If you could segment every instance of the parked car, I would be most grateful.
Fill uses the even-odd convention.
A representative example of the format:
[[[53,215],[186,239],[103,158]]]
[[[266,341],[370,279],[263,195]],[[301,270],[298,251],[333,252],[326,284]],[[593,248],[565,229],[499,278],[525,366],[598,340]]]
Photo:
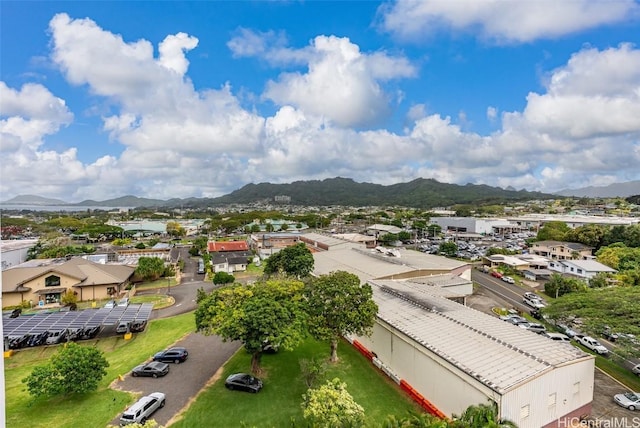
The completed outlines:
[[[546,332],[541,333],[541,335],[555,341],[564,342],[570,343],[570,339],[567,335],[560,333],[553,332],[549,332],[545,331]]]
[[[160,392],[155,392],[141,398],[126,410],[123,413],[120,418],[120,425],[122,426],[137,423],[144,424],[151,415],[157,410],[165,406],[165,394]]]
[[[538,309],[533,309],[530,311],[530,315],[535,319],[539,320],[543,319],[543,317],[541,313]]]
[[[578,337],[577,341],[584,346],[592,351],[597,353],[601,355],[608,355],[608,349],[601,344],[595,339],[589,336],[575,336]]]
[[[632,367],[631,371],[637,375],[640,376],[640,364],[638,364],[633,367]]]
[[[503,274],[497,271],[491,271],[490,275],[497,278],[502,278]]]
[[[186,348],[182,347],[173,347],[166,350],[156,353],[153,358],[154,361],[165,362],[170,362],[178,364],[187,360],[188,352]]]
[[[512,314],[508,314],[510,315],[506,315],[500,316],[500,319],[509,323],[516,325],[523,323],[528,323],[527,319],[521,316]]]
[[[524,295],[523,298],[523,303],[535,309],[540,309],[545,307],[546,306],[544,302],[538,297],[537,296],[534,298],[528,295]]]
[[[616,394],[614,397],[614,401],[621,406],[633,411],[634,410],[640,409],[640,393],[636,392],[630,392],[622,394]]]
[[[140,365],[139,365],[134,368],[131,373],[133,377],[141,376],[158,378],[157,377],[165,376],[169,371],[169,364],[155,361]]]
[[[116,304],[115,300],[109,300],[104,306],[104,308],[106,308],[110,309],[115,307],[116,305]]]
[[[502,281],[512,284],[515,284],[515,280],[512,277],[508,276],[504,276],[500,279],[502,279]]]
[[[255,393],[259,392],[262,388],[263,384],[261,380],[249,374],[243,373],[235,373],[226,378],[225,385],[229,390],[238,390]]]
[[[562,332],[570,338],[574,338],[578,333],[565,324],[556,324],[556,327]]]
[[[60,343],[66,340],[68,335],[68,333],[66,329],[64,330],[54,330],[48,331],[48,334],[45,340],[46,345],[51,345]]]
[[[122,321],[117,325],[116,329],[116,333],[126,333],[130,331],[130,329],[131,323],[128,321]]]
[[[613,332],[609,326],[604,326],[602,333],[603,338],[609,341],[610,342],[615,342],[619,337],[619,335]]]
[[[519,327],[539,334],[544,332],[546,331],[546,327],[540,323],[536,323],[526,322],[527,323],[522,323],[518,324]]]
[[[125,297],[118,301],[117,306],[122,307],[127,307],[129,304],[129,298]]]

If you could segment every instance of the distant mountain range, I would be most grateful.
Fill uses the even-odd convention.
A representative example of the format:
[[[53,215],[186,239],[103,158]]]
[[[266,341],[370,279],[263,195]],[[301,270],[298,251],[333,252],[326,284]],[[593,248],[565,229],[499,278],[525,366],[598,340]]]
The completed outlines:
[[[347,206],[403,206],[419,208],[443,207],[460,204],[504,203],[537,199],[552,199],[558,196],[536,192],[529,192],[525,190],[505,189],[483,185],[461,185],[442,183],[432,179],[417,179],[407,183],[400,183],[387,186],[369,183],[358,183],[351,179],[338,177],[324,180],[300,181],[287,184],[273,184],[269,183],[249,184],[229,194],[215,198],[177,198],[165,200],[142,198],[130,195],[103,201],[88,200],[71,204],[58,199],[53,199],[32,195],[21,195],[0,203],[7,210],[13,205],[62,206],[93,206],[116,207],[157,208],[165,207],[202,208],[238,204],[248,204],[262,202],[274,202],[276,196],[289,196],[291,205],[312,206],[342,205]]]
[[[606,186],[597,187],[593,186],[577,189],[568,189],[557,192],[557,195],[563,196],[567,196],[595,198],[609,198],[622,197],[622,198],[636,195],[640,195],[640,180],[621,183],[616,183]]]

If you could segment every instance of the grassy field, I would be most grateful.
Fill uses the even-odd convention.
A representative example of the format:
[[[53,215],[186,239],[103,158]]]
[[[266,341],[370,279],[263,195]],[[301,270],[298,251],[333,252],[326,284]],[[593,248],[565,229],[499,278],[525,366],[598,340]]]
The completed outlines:
[[[202,392],[181,419],[170,426],[178,428],[185,428],[211,426],[211,421],[215,421],[215,426],[226,427],[272,427],[305,426],[302,414],[302,394],[308,389],[301,375],[299,363],[300,359],[321,358],[328,358],[329,346],[309,339],[301,346],[290,352],[284,351],[271,355],[264,355],[262,359],[264,389],[257,394],[226,390],[223,381],[229,374],[237,372],[246,372],[250,366],[250,356],[241,350],[226,363],[221,379]],[[330,366],[324,378],[326,380],[338,377],[347,384],[347,390],[365,410],[367,426],[379,427],[388,414],[403,415],[420,410],[397,385],[380,372],[373,368],[372,364],[346,342],[341,342],[338,351],[340,362]]]
[[[135,399],[130,394],[110,389],[109,385],[137,365],[194,330],[193,312],[178,316],[150,322],[146,330],[127,341],[120,336],[79,342],[86,346],[94,346],[103,351],[110,365],[97,391],[89,394],[34,400],[27,392],[21,380],[30,374],[34,367],[45,363],[59,346],[52,346],[26,349],[17,352],[10,358],[5,359],[6,427],[98,427],[103,428]],[[201,394],[179,422],[171,426],[188,427],[211,426],[211,421],[216,420],[215,426],[234,426],[278,427],[303,425],[301,403],[303,394],[307,388],[300,374],[299,360],[315,357],[328,358],[328,345],[309,340],[294,351],[263,356],[265,389],[258,394],[227,391],[221,381],[214,383]],[[347,389],[365,409],[369,426],[377,426],[389,414],[402,415],[418,408],[393,382],[379,372],[349,344],[345,342],[339,346],[340,363],[329,366],[325,379],[339,378],[347,383]],[[241,350],[225,365],[223,379],[232,372],[247,371],[250,366],[250,356]]]
[[[175,342],[195,328],[193,314],[189,313],[180,316],[152,321],[143,333],[134,334],[133,339],[126,341],[120,336],[78,342],[87,346],[95,346],[103,351],[110,365],[97,391],[93,393],[56,398],[49,400],[34,400],[27,392],[21,380],[30,374],[34,367],[45,363],[60,345],[27,349],[16,352],[11,358],[5,359],[6,427],[45,427],[96,427],[103,428],[134,399],[129,394],[110,389],[109,384],[141,362],[149,358],[156,352]]]

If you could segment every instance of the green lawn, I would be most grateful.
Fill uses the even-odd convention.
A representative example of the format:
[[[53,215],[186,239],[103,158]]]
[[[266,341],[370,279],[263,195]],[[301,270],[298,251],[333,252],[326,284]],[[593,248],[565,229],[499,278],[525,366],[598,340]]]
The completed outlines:
[[[102,350],[110,364],[105,377],[100,383],[98,391],[90,394],[35,400],[29,396],[21,380],[27,376],[35,366],[45,363],[58,347],[52,346],[21,350],[5,360],[6,422],[8,428],[26,426],[35,428],[62,427],[103,428],[136,399],[131,394],[110,389],[109,384],[128,372],[136,365],[150,358],[155,352],[168,346],[194,330],[193,312],[150,322],[146,330],[127,341],[121,336],[79,342],[87,346],[95,346]],[[302,425],[301,396],[307,389],[300,375],[299,359],[314,357],[327,358],[329,350],[328,345],[309,340],[294,351],[282,351],[274,355],[263,355],[265,389],[258,394],[227,391],[220,379],[204,391],[175,426],[180,427],[207,427],[215,420],[215,426],[239,427],[243,421],[247,426],[272,427],[297,426]],[[378,371],[348,343],[344,342],[339,347],[340,362],[330,367],[325,378],[338,377],[347,383],[347,389],[365,410],[369,426],[377,426],[389,414],[401,415],[418,408],[392,381]],[[225,366],[222,380],[231,372],[247,371],[250,365],[250,355],[240,350]]]
[[[225,366],[221,378],[202,393],[178,422],[171,427],[185,428],[211,426],[211,421],[215,419],[215,426],[228,427],[272,427],[305,426],[301,409],[302,394],[308,389],[301,376],[299,363],[300,359],[327,358],[329,353],[329,345],[309,340],[293,351],[281,351],[276,354],[263,356],[262,360],[264,388],[257,394],[225,390],[224,380],[229,374],[237,372],[246,372],[250,366],[250,356],[242,350],[230,359]],[[367,426],[379,427],[388,414],[405,415],[411,410],[416,411],[420,410],[396,384],[379,371],[350,345],[346,342],[341,342],[339,348],[340,363],[329,367],[325,379],[339,378],[347,384],[347,389],[358,403],[365,409]]]
[[[195,328],[193,312],[179,316],[151,321],[144,333],[134,334],[133,339],[126,341],[121,336],[78,342],[90,346],[95,346],[104,351],[110,366],[97,391],[91,394],[77,395],[46,400],[33,400],[21,382],[37,365],[44,364],[53,353],[57,351],[57,346],[42,347],[20,350],[10,358],[5,359],[6,423],[7,427],[70,427],[96,427],[103,428],[127,406],[133,402],[133,398],[130,394],[109,389],[109,384],[141,362],[149,358],[156,352],[175,342]]]

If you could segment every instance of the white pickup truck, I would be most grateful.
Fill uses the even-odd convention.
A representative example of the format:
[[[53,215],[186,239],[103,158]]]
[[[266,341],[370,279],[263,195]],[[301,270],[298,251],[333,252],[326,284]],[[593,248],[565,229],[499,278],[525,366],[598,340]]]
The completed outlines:
[[[577,341],[584,346],[589,349],[601,355],[605,355],[608,354],[609,350],[601,344],[595,339],[589,336],[580,336]]]

